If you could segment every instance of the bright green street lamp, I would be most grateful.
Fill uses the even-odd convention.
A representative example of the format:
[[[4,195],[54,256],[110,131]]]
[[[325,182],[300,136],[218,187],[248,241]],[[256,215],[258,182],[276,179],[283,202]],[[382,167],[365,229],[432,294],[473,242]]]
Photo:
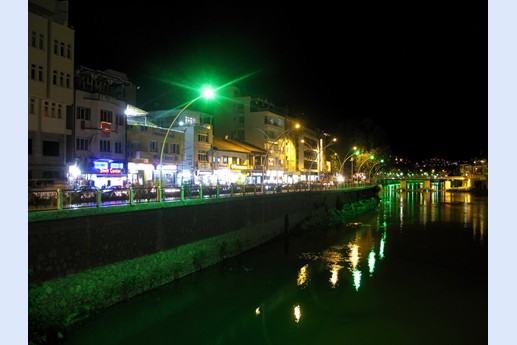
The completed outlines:
[[[212,99],[215,97],[215,89],[208,86],[202,88],[200,95],[192,100],[183,107],[174,118],[169,126],[165,135],[161,150],[159,166],[160,166],[159,187],[159,202],[163,201],[162,181],[163,169],[163,162],[162,164],[163,159],[164,149],[167,144],[166,141],[168,137],[169,133],[173,126],[176,121],[180,116],[188,107],[201,98]]]

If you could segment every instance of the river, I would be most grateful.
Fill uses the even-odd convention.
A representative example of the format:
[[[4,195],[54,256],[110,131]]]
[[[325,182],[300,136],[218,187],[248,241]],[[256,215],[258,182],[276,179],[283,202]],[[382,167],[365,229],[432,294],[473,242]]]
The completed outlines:
[[[77,325],[65,334],[60,344],[78,345],[145,344],[395,344],[486,344],[488,337],[488,197],[464,193],[435,192],[431,193],[399,192],[389,188],[383,192],[377,209],[333,228],[322,228],[306,233],[293,234],[276,239],[250,251],[110,308]]]

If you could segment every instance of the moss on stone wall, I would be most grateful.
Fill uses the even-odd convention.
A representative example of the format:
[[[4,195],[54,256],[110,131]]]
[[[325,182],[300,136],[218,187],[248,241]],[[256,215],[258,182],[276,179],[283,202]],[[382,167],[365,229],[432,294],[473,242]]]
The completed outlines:
[[[327,212],[314,216],[300,223],[293,231],[298,232],[309,231],[315,228],[320,228],[321,226],[330,227],[343,223],[361,214],[375,209],[378,205],[380,200],[377,196],[351,203],[345,204],[338,201],[335,209],[331,209]]]

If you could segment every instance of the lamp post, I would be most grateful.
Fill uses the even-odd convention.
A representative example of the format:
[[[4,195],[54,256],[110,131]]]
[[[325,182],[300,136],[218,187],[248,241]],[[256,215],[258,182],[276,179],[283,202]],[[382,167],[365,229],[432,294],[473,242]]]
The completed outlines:
[[[316,150],[310,144],[306,142],[302,138],[301,142],[306,145],[312,150],[317,152],[317,161],[318,167],[317,171],[318,175],[318,181],[320,181],[320,168],[322,157],[322,153],[325,149],[334,144],[337,140],[336,138],[333,138],[326,146],[322,147],[322,144],[318,145]],[[312,170],[312,166],[314,162],[315,161],[312,161],[310,166],[309,171]],[[309,184],[309,190],[310,188],[310,182]],[[322,140],[321,138],[320,141]]]
[[[320,172],[322,168],[322,163],[323,158],[322,156],[325,149],[334,144],[337,140],[336,138],[333,138],[326,146],[322,147],[323,143],[322,142],[323,139],[320,139],[320,148],[318,154],[318,181],[320,181]]]
[[[353,157],[354,155],[358,156],[360,153],[360,149],[359,151],[355,145],[347,154],[349,156],[346,156],[341,165],[339,170],[340,174],[347,160],[352,158],[352,163],[353,161]]]
[[[306,145],[313,151],[318,151],[315,149],[308,143],[303,139],[302,138],[301,143]],[[314,161],[312,159],[312,154],[311,156],[311,164],[309,168],[309,173],[311,172]],[[307,180],[308,188],[310,191],[310,181],[308,176],[307,175]]]
[[[262,185],[264,185],[265,164],[267,164],[268,156],[272,145],[276,142],[277,142],[280,137],[285,136],[292,131],[300,128],[300,124],[296,123],[295,126],[280,133],[275,139],[271,140],[268,134],[261,129],[259,128],[255,128],[258,130],[267,137],[268,141],[268,145],[264,163],[262,166]],[[279,158],[275,153],[276,167],[276,183],[278,186],[278,162]],[[278,152],[278,147],[276,151],[274,152]]]
[[[164,149],[167,144],[166,141],[168,137],[169,133],[173,126],[176,121],[179,117],[188,107],[201,98],[206,98],[210,99],[215,97],[215,90],[210,87],[206,87],[202,89],[202,93],[197,97],[192,100],[183,107],[174,118],[168,128],[165,135],[160,154],[160,163],[159,161],[160,166],[159,187],[159,202],[163,201],[162,181],[163,175],[163,159]]]
[[[381,159],[374,164],[372,166],[369,171],[368,176],[369,180],[371,180],[371,173],[374,167],[379,164],[382,163],[384,163],[384,159]]]
[[[357,170],[358,172],[359,174],[361,169],[361,168],[368,160],[368,159],[365,159],[359,166]],[[372,160],[376,157],[373,155],[372,155],[369,157],[369,160]]]

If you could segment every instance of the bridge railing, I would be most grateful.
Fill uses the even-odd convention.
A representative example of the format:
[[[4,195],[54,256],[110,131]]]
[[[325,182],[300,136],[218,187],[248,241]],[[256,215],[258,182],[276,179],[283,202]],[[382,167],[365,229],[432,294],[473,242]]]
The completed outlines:
[[[147,188],[139,187],[122,188],[111,190],[89,190],[85,191],[53,189],[28,191],[28,212],[70,210],[85,208],[113,207],[130,204],[132,205],[145,203],[176,202],[195,199],[226,198],[282,193],[313,192],[317,191],[347,189],[375,185],[374,183],[356,183],[327,184],[321,183],[303,183],[279,185],[240,185],[234,184],[228,185],[206,186],[197,185],[193,186],[171,187],[162,187],[161,202],[158,187]]]

